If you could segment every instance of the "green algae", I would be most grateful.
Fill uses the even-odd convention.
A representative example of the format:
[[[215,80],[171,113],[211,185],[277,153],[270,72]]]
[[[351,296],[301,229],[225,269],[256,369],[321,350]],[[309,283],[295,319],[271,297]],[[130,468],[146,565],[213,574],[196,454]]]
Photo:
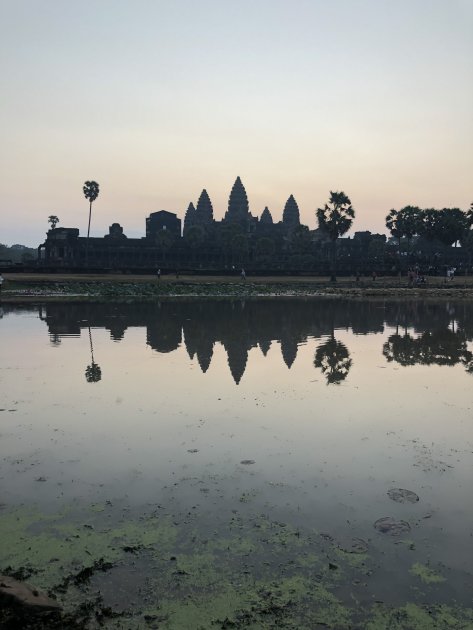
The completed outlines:
[[[429,567],[425,565],[418,563],[414,563],[410,569],[410,573],[421,579],[422,582],[426,584],[433,584],[445,582],[446,578],[439,574]]]
[[[473,630],[473,609],[456,608],[443,605],[433,606],[420,605],[410,603],[398,608],[394,608],[379,604],[374,605],[370,613],[370,617],[365,626],[366,630]]]
[[[338,561],[351,568],[361,571],[363,574],[368,571],[367,566],[369,559],[368,553],[352,553],[336,547],[333,550],[334,557],[336,557]]]
[[[168,517],[159,519],[154,517],[141,519],[135,522],[130,520],[114,528],[100,528],[88,523],[84,524],[64,520],[64,513],[53,515],[46,515],[39,512],[19,508],[0,516],[0,537],[2,544],[0,551],[0,566],[28,567],[31,572],[39,575],[42,588],[50,588],[63,580],[64,576],[82,566],[90,566],[99,561],[113,563],[123,557],[125,548],[139,547],[150,548],[156,553],[160,553],[171,548],[176,538],[176,530]]]
[[[219,627],[239,627],[268,629],[276,627],[291,628],[312,628],[317,623],[329,628],[349,629],[350,625],[349,611],[325,588],[307,578],[294,576],[282,580],[270,582],[249,580],[238,587],[224,582],[220,589],[202,598],[190,596],[180,601],[166,599],[162,601],[159,609],[148,609],[145,614],[158,615],[165,618],[160,627],[181,629],[210,628],[222,623]]]
[[[313,532],[269,519],[265,515],[245,517],[240,515],[212,524],[212,532],[184,523],[178,524],[169,516],[118,514],[97,504],[67,509],[55,514],[42,514],[38,511],[19,508],[3,512],[0,517],[0,569],[29,567],[34,574],[34,583],[56,594],[69,615],[88,604],[92,615],[83,628],[95,627],[95,620],[105,604],[98,598],[102,587],[120,579],[124,580],[117,593],[127,592],[127,571],[136,561],[140,565],[138,600],[134,602],[135,594],[123,603],[118,594],[114,609],[128,616],[121,618],[101,616],[101,626],[113,628],[136,628],[155,627],[172,629],[221,628],[284,628],[311,629],[319,626],[340,630],[363,628],[370,630],[446,630],[450,629],[473,630],[473,610],[469,608],[424,605],[425,596],[410,589],[413,601],[396,608],[387,604],[363,605],[367,598],[346,590],[349,586],[363,581],[376,567],[370,553],[352,553],[339,548],[336,543]],[[415,562],[409,573],[430,585],[440,584],[444,578],[425,566]],[[86,577],[83,585],[77,577]]]
[[[216,550],[229,551],[233,554],[236,554],[240,556],[248,556],[254,553],[257,549],[257,543],[247,537],[239,536],[235,538],[224,538],[211,542],[211,547]]]

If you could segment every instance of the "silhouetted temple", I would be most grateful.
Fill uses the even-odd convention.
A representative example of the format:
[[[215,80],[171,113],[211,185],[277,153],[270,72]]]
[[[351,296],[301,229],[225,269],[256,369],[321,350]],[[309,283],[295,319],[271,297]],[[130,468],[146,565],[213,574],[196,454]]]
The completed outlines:
[[[101,238],[94,237],[88,238],[79,236],[79,229],[58,227],[48,231],[46,241],[39,248],[39,260],[42,264],[69,267],[79,267],[85,265],[87,258],[90,265],[107,268],[117,268],[130,265],[138,267],[155,267],[160,261],[160,255],[168,246],[181,237],[181,220],[173,213],[162,210],[150,214],[146,221],[146,236],[142,238],[129,238],[124,234],[123,229],[118,223],[113,223],[109,228],[109,233]]]
[[[251,213],[247,194],[241,179],[237,176],[230,193],[227,208],[221,221],[215,220],[213,206],[208,193],[204,188],[195,206],[191,201],[185,213],[183,231],[181,231],[181,221],[175,213],[163,210],[152,213],[146,219],[146,232],[143,238],[128,238],[119,224],[113,223],[104,237],[81,237],[77,228],[57,227],[48,231],[46,241],[38,247],[40,265],[67,268],[87,266],[107,269],[130,268],[182,267],[229,268],[234,264],[255,267],[274,266],[276,262],[282,268],[288,264],[298,267],[310,267],[314,262],[314,245],[323,244],[325,240],[318,230],[311,231],[300,223],[299,209],[294,196],[290,195],[282,211],[282,220],[275,223],[268,207],[264,208],[259,218]]]

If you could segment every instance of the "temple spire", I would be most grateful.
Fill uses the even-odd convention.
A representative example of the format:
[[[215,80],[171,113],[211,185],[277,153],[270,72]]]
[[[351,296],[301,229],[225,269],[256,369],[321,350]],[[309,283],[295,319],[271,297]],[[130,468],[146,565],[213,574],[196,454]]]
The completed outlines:
[[[286,203],[284,208],[283,215],[283,224],[289,228],[293,228],[300,225],[300,218],[299,209],[296,201],[293,195],[291,194]]]
[[[195,213],[196,223],[200,225],[207,225],[213,222],[213,208],[208,194],[206,190],[204,189],[201,194],[198,201],[197,206]]]
[[[260,223],[264,225],[273,225],[273,219],[271,214],[267,206],[266,206],[263,211],[260,218]]]
[[[185,215],[184,222],[184,226],[183,231],[184,235],[187,233],[188,229],[194,225],[195,225],[196,219],[196,210],[193,203],[191,202],[188,207]]]
[[[229,196],[228,209],[225,215],[225,221],[237,222],[246,221],[249,217],[249,206],[246,191],[239,176],[236,179]]]

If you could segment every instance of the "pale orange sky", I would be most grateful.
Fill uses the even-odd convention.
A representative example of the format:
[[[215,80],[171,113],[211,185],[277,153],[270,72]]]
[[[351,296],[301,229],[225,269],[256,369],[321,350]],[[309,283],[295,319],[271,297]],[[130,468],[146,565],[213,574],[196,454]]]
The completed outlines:
[[[473,199],[471,183],[473,170],[473,2],[469,0],[358,0],[241,0],[237,3],[224,0],[149,0],[66,3],[56,0],[10,2],[0,4],[0,57],[2,66],[0,184],[1,203],[0,242],[36,246],[44,240],[48,214],[58,214],[61,226],[87,229],[88,205],[81,192],[84,180],[98,180],[101,191],[93,210],[91,235],[103,235],[114,220],[120,222],[128,236],[144,236],[146,215],[161,208],[174,212],[183,219],[186,207],[206,188],[213,203],[215,219],[223,216],[233,181],[240,174],[248,194],[251,212],[258,216],[267,204],[275,221],[280,220],[286,199],[293,193],[299,205],[302,221],[314,229],[316,208],[325,202],[330,190],[345,190],[357,211],[353,230],[385,231],[384,218],[390,209],[413,203],[422,207],[468,207]]]

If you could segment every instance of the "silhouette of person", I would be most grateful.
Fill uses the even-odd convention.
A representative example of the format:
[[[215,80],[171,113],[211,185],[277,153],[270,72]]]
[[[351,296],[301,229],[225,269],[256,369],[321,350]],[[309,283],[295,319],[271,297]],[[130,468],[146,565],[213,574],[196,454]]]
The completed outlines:
[[[160,267],[157,271],[157,279],[160,280],[161,276],[161,271]]]
[[[246,273],[244,269],[242,267],[241,272],[241,279],[244,280],[246,279]]]
[[[1,295],[2,289],[2,285],[4,281],[4,279],[1,273],[0,274],[0,297]]]

